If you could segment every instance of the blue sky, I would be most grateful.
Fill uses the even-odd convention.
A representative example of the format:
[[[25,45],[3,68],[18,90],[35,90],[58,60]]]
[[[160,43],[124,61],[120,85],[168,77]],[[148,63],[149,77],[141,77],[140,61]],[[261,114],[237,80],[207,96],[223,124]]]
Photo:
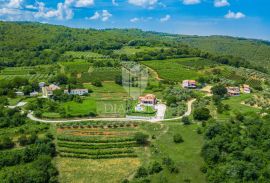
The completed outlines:
[[[9,21],[35,21],[47,23],[65,25],[70,27],[91,28],[139,28],[144,30],[193,35],[226,35],[270,40],[270,15],[269,10],[270,4],[270,0],[175,0],[0,0],[0,20]]]

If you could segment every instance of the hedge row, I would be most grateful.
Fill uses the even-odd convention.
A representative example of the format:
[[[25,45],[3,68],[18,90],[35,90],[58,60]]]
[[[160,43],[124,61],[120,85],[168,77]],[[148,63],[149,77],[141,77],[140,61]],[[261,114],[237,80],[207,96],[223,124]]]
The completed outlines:
[[[68,153],[77,154],[94,155],[105,155],[122,154],[129,154],[134,153],[134,150],[130,149],[126,149],[112,150],[106,150],[90,151],[83,151],[75,149],[65,149],[61,148],[60,150],[59,148],[60,153]]]
[[[58,140],[67,141],[76,142],[80,142],[97,143],[103,143],[124,142],[128,142],[135,141],[133,137],[123,138],[107,139],[93,139],[93,137],[81,136],[72,136],[62,135],[58,135],[57,138]]]
[[[80,149],[101,149],[118,148],[125,148],[132,147],[136,147],[139,145],[135,142],[121,143],[116,143],[100,144],[81,144],[77,143],[63,142],[58,142],[58,146],[61,147],[73,148]]]
[[[95,156],[85,155],[78,154],[66,153],[60,153],[60,156],[63,157],[75,158],[86,159],[105,159],[120,158],[124,158],[137,157],[137,155],[135,154],[123,154],[107,155],[99,155]]]

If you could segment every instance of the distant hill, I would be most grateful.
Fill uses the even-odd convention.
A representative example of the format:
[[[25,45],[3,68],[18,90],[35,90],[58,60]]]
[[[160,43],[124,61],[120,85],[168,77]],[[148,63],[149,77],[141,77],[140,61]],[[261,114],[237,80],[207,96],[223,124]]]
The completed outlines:
[[[266,67],[270,73],[270,43],[265,41],[221,36],[190,36],[144,31],[137,29],[107,29],[103,30],[89,29],[79,29],[53,25],[37,23],[21,22],[0,22],[0,64],[9,66],[18,65],[28,65],[45,64],[55,62],[59,59],[59,55],[66,51],[84,51],[86,50],[103,51],[103,54],[109,53],[126,45],[133,46],[172,46],[176,43],[182,43],[201,50],[220,55],[231,55],[243,58],[256,66]]]
[[[259,66],[266,67],[270,72],[270,42],[258,40],[251,39],[237,38],[225,36],[204,36],[206,37],[200,36],[178,36],[177,39],[178,40],[189,45],[200,49],[206,51],[213,53],[227,55],[232,55],[236,56],[241,57],[254,64],[258,64]]]

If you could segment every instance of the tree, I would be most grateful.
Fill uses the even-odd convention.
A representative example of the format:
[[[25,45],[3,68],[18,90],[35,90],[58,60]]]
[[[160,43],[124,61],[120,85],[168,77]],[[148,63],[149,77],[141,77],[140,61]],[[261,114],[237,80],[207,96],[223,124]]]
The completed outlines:
[[[117,75],[115,78],[115,83],[119,85],[122,85],[122,75]]]
[[[207,108],[203,107],[202,108],[198,108],[194,110],[193,116],[195,120],[197,120],[202,121],[207,120],[211,117],[210,112],[211,111]]]
[[[225,86],[223,85],[215,85],[217,86],[213,86],[211,90],[214,95],[217,95],[223,97],[226,93],[227,95],[227,90]]]
[[[183,116],[181,121],[182,121],[184,125],[188,125],[192,123],[191,122],[188,116]]]
[[[10,138],[6,136],[4,136],[0,141],[0,149],[6,149],[14,147],[15,144],[14,143],[11,138]]]
[[[149,136],[148,135],[141,132],[137,132],[134,137],[134,138],[138,144],[142,145],[146,145],[148,142],[148,138]]]
[[[144,167],[140,167],[137,171],[135,175],[136,178],[140,178],[145,177],[148,175],[148,172],[146,168]]]
[[[99,80],[95,80],[91,83],[95,86],[98,87],[102,87],[102,82]]]
[[[162,171],[163,169],[160,163],[156,161],[152,164],[152,166],[150,172],[150,174],[158,173]]]
[[[183,138],[182,138],[181,134],[178,133],[174,135],[173,138],[174,142],[176,143],[180,143],[184,142]]]
[[[20,136],[18,140],[20,145],[23,146],[27,145],[28,144],[28,140],[25,134],[21,135],[23,136]]]

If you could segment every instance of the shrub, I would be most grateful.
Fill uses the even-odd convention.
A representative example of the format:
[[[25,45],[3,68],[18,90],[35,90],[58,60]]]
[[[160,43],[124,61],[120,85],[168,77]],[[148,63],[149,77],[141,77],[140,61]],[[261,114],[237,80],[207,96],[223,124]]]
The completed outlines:
[[[150,173],[151,174],[158,173],[162,171],[163,169],[160,163],[158,162],[154,162],[151,168]]]
[[[182,119],[182,123],[183,121],[184,125],[187,125],[191,124],[190,120],[188,116],[184,116]]]
[[[144,167],[140,167],[137,171],[135,177],[138,178],[146,177],[148,174],[148,172],[146,168]]]
[[[183,138],[182,138],[181,134],[175,134],[173,137],[174,142],[176,143],[180,143],[184,142]]]
[[[146,145],[148,143],[147,138],[148,140],[148,135],[140,132],[137,132],[134,137],[135,141],[136,139],[137,144],[144,145]]]
[[[95,80],[91,83],[95,86],[98,87],[102,87],[102,82],[99,80]]]
[[[202,121],[207,120],[211,117],[210,112],[211,111],[207,108],[203,107],[202,108],[198,108],[194,110],[193,116],[195,120],[197,120]]]

